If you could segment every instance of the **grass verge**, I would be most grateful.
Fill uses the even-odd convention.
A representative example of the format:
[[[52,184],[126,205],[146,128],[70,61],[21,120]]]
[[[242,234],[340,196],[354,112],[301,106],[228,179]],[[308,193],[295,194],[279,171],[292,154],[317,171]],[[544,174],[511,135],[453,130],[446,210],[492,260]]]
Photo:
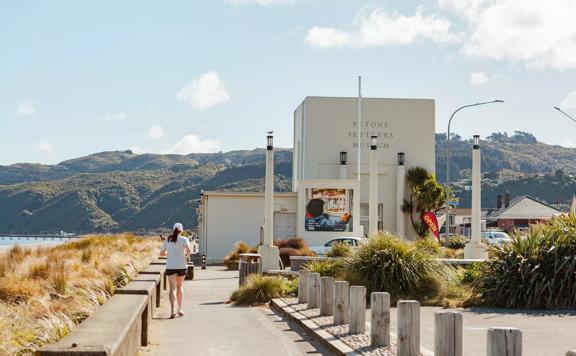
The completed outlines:
[[[0,355],[31,355],[44,344],[56,342],[65,336],[77,325],[114,294],[115,288],[125,285],[136,272],[146,266],[157,253],[159,241],[127,235],[100,235],[88,236],[53,247],[39,247],[25,248],[18,246],[1,253],[0,260]]]

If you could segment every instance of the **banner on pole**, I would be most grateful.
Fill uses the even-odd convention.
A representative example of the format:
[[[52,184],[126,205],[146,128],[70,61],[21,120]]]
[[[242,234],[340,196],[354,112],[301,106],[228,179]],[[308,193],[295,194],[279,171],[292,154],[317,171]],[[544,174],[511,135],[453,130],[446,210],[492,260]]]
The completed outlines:
[[[438,222],[436,216],[431,212],[426,212],[423,217],[423,221],[427,224],[429,228],[432,232],[438,241],[440,239]]]

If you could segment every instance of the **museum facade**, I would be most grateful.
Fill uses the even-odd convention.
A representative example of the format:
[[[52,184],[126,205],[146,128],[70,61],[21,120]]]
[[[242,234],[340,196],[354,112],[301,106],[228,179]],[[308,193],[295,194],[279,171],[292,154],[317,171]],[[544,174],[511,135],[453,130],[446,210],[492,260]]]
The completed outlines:
[[[400,207],[407,192],[404,182],[406,169],[419,166],[435,173],[435,102],[429,99],[362,98],[344,97],[308,97],[295,109],[293,131],[293,167],[292,192],[274,193],[273,234],[275,240],[297,236],[305,238],[310,246],[321,245],[332,238],[340,236],[365,236],[377,230],[391,231],[410,239],[415,235]],[[198,222],[201,254],[206,254],[209,262],[220,262],[238,240],[253,246],[260,242],[264,223],[264,193],[219,192],[203,192],[198,212]],[[224,225],[221,216],[227,217]]]

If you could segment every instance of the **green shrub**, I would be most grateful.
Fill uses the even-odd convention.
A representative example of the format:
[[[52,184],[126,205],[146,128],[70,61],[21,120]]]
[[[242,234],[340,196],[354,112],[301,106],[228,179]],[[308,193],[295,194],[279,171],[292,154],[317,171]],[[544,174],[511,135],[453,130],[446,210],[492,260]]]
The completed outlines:
[[[307,263],[304,268],[312,272],[319,273],[321,276],[326,277],[343,278],[344,275],[345,263],[342,259],[324,259],[320,260],[314,260]]]
[[[535,228],[525,238],[515,235],[511,243],[492,247],[491,252],[492,256],[483,266],[480,277],[474,285],[474,290],[478,295],[478,299],[484,304],[497,307],[520,308],[576,308],[576,217],[563,215],[552,219],[549,223]]]
[[[453,269],[438,262],[432,254],[415,243],[406,243],[396,236],[388,233],[380,233],[372,238],[350,257],[346,269],[351,282],[361,282],[368,287],[369,291],[384,291],[390,293],[393,298],[409,297],[413,298],[430,284],[430,280],[443,279],[451,283],[455,281]]]
[[[327,258],[328,257],[349,257],[353,252],[351,246],[345,243],[336,243],[332,245],[332,247],[326,253]]]
[[[236,243],[233,250],[225,256],[224,261],[225,266],[230,270],[237,270],[239,262],[239,255],[246,253],[257,253],[258,249],[257,247],[252,247],[241,241]]]
[[[286,296],[292,296],[297,288],[297,281],[289,281],[284,278],[275,276],[265,276],[258,274],[254,274],[249,276],[245,285],[234,291],[230,298],[230,301],[240,305],[257,305],[267,303],[273,299]],[[296,287],[294,287],[294,283],[296,283]]]
[[[436,256],[441,254],[441,248],[438,242],[435,240],[428,238],[424,238],[416,241],[414,244],[416,247],[418,249]]]
[[[463,283],[469,284],[473,283],[478,280],[481,274],[482,268],[482,263],[474,263],[469,265],[468,265],[461,269],[458,274],[459,278],[459,280]]]
[[[444,239],[443,241],[442,239],[443,245],[444,247],[455,250],[459,249],[463,249],[468,242],[470,241],[470,237],[459,235],[453,235],[455,236],[450,236],[447,244]]]

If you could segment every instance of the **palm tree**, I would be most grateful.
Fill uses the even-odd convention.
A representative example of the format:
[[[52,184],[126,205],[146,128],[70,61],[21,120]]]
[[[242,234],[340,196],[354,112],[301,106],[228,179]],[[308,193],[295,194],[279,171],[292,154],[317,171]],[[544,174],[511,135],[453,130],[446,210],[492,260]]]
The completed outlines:
[[[423,220],[423,216],[428,212],[436,213],[445,205],[445,190],[436,180],[435,176],[422,167],[414,167],[407,170],[406,178],[409,188],[409,199],[404,199],[402,210],[405,214],[409,214],[412,226],[417,235],[424,239],[428,235],[429,229],[427,225]]]

